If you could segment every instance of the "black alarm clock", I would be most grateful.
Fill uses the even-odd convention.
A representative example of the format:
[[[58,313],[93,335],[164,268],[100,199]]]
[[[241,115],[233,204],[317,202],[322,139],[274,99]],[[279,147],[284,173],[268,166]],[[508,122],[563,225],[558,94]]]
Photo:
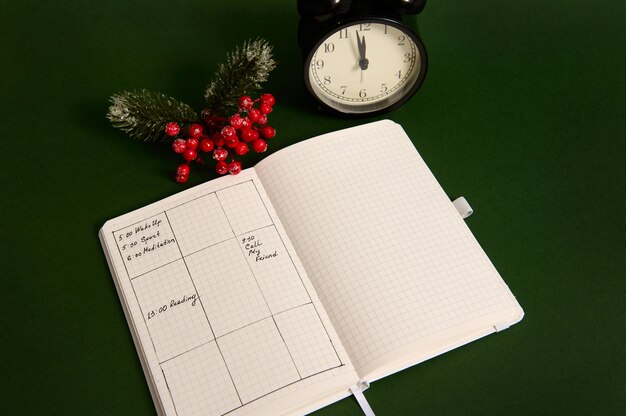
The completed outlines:
[[[298,0],[298,10],[301,17],[298,34],[300,47],[304,57],[303,68],[304,84],[312,96],[325,108],[337,113],[352,115],[374,115],[392,110],[400,106],[412,97],[424,81],[427,67],[426,50],[416,31],[411,28],[405,15],[416,15],[423,10],[426,0]]]

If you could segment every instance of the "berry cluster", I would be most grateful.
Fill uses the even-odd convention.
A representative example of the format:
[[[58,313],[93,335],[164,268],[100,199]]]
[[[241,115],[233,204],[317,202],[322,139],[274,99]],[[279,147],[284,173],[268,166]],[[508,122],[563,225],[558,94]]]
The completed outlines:
[[[275,100],[274,95],[266,93],[254,100],[248,96],[241,96],[238,100],[239,111],[227,118],[210,115],[203,117],[203,123],[190,123],[184,133],[178,122],[168,122],[165,127],[165,134],[173,139],[172,148],[175,153],[181,154],[185,162],[177,167],[176,180],[179,184],[187,182],[190,170],[189,164],[193,161],[201,164],[205,163],[198,153],[209,153],[216,162],[215,167],[216,172],[221,175],[228,173],[235,175],[241,171],[242,163],[234,158],[238,156],[242,156],[248,153],[251,147],[257,153],[265,152],[267,148],[266,140],[274,137],[276,133],[275,129],[267,124],[269,115],[272,111]]]

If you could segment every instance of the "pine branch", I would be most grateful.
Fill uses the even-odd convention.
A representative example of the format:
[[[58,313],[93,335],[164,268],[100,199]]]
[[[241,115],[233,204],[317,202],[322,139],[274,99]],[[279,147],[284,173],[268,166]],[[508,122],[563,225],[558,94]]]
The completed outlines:
[[[229,107],[236,107],[238,98],[252,90],[261,88],[261,83],[267,81],[270,72],[277,66],[272,54],[272,48],[267,41],[261,38],[257,38],[253,41],[246,41],[241,48],[237,47],[234,51],[228,54],[226,62],[219,65],[213,79],[206,89],[205,96],[208,107],[213,114],[222,113]]]
[[[110,97],[111,105],[108,110],[107,117],[113,126],[127,133],[132,137],[144,141],[151,141],[164,140],[168,137],[164,133],[165,125],[169,122],[174,121],[180,124],[197,120],[198,116],[192,108],[186,104],[160,93],[143,90],[124,91]]]

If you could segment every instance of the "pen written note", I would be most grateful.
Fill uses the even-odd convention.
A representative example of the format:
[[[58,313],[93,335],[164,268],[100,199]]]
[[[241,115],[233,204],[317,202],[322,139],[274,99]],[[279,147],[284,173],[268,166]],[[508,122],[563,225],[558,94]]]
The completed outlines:
[[[204,410],[217,410],[218,414],[229,412],[269,393],[307,377],[342,365],[294,262],[253,181],[247,181],[190,200],[114,232],[114,237],[151,340],[147,348],[153,348],[180,415],[186,412],[178,407],[202,398]],[[203,390],[196,393],[188,386],[190,374],[206,374],[207,380],[196,385]],[[256,368],[260,365],[268,367],[257,373],[247,373],[245,368]],[[205,367],[201,372],[195,370],[198,363]],[[220,397],[222,402],[216,402],[213,397]],[[313,355],[310,345],[316,345]]]
[[[165,246],[176,242],[175,238],[166,232],[162,226],[164,223],[163,219],[157,217],[151,220],[148,220],[127,229],[117,235],[118,246],[127,264],[144,256],[148,256],[152,253]]]
[[[165,260],[167,261],[181,258],[172,229],[167,221],[160,215],[123,230],[117,234],[118,247],[128,269],[139,273],[146,264]],[[185,293],[178,293],[174,292],[164,296],[162,300],[155,306],[146,310],[144,315],[145,319],[153,319],[179,306],[188,306],[195,307],[199,298],[194,288]],[[139,277],[141,273],[133,278]]]
[[[267,247],[264,248],[262,240],[253,234],[248,236],[241,239],[241,243],[247,252],[248,257],[253,257],[255,262],[258,262],[266,260],[270,258],[274,258],[278,256],[278,252],[277,248],[272,251],[271,247],[267,252]]]

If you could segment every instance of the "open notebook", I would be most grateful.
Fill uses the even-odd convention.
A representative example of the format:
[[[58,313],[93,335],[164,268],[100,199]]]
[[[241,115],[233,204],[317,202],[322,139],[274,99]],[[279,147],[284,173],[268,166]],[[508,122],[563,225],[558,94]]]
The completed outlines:
[[[353,393],[362,399],[360,391],[370,382],[514,324],[522,318],[523,311],[399,125],[385,120],[313,138],[279,151],[238,175],[219,178],[106,222],[99,234],[159,414],[171,415],[303,415]]]

